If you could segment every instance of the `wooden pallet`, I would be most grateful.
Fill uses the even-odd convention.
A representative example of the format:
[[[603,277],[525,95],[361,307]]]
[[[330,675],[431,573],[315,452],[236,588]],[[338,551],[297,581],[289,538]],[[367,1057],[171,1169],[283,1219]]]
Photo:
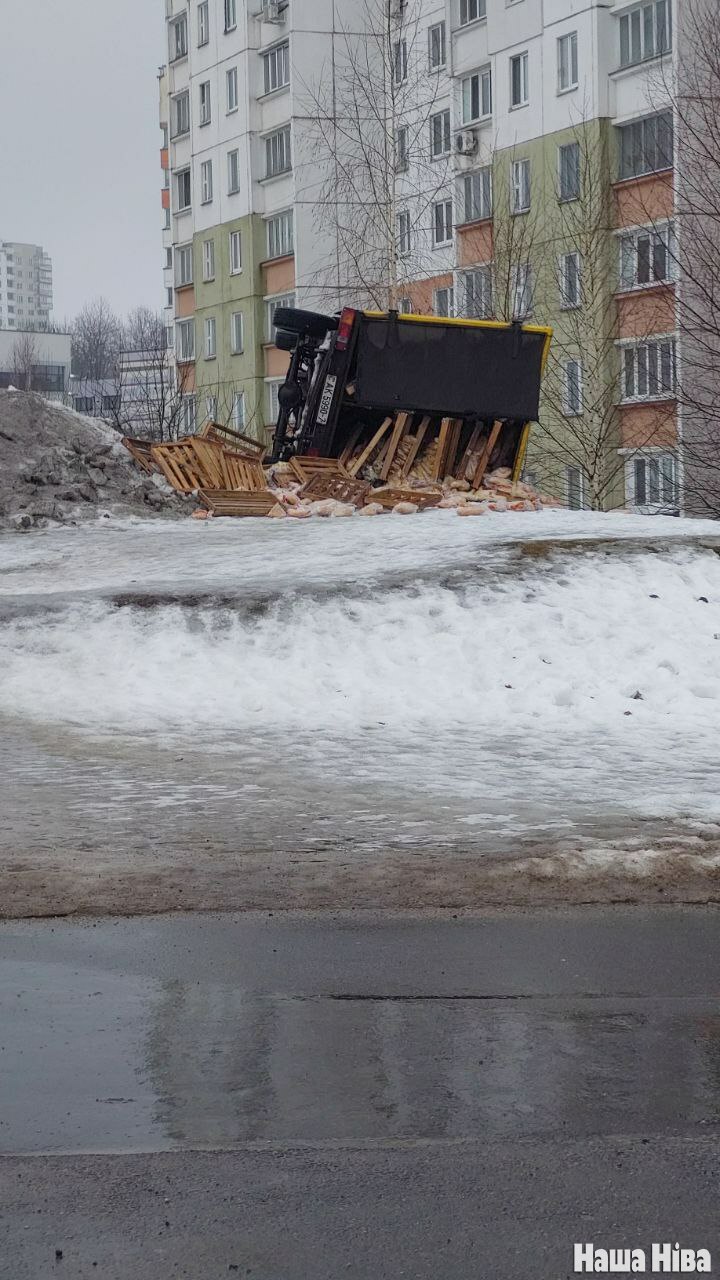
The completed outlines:
[[[203,466],[198,460],[192,446],[186,441],[179,441],[171,444],[153,445],[151,452],[152,458],[157,464],[172,487],[181,492],[188,492],[205,487],[212,487],[212,481],[208,477]]]
[[[211,440],[230,447],[235,451],[261,461],[266,453],[266,445],[248,436],[222,424],[208,422],[203,426],[198,434],[202,438]]]
[[[228,490],[201,490],[199,494],[200,502],[215,516],[230,516],[237,517],[266,516],[277,503],[277,496],[267,491],[260,493],[246,493]]]
[[[413,502],[421,509],[437,506],[442,498],[442,492],[430,492],[412,489],[388,487],[371,490],[367,496],[366,503],[370,502],[377,503],[387,509],[393,507],[400,502]]]
[[[144,471],[151,474],[158,471],[158,467],[152,457],[152,450],[154,442],[135,438],[123,437],[121,442],[141,468]]]
[[[306,484],[317,475],[330,473],[344,475],[349,478],[349,474],[337,458],[316,457],[307,455],[301,455],[290,458],[290,466],[297,479]]]
[[[329,471],[317,472],[301,490],[301,495],[304,500],[313,501],[329,498],[359,506],[362,505],[371,487],[368,483],[350,478],[347,473],[337,470],[333,472]]]

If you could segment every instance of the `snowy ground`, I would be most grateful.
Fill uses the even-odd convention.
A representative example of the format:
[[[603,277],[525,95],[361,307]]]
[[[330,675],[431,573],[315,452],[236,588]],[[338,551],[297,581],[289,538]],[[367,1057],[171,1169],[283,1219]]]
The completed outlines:
[[[0,719],[3,728],[0,760],[8,787],[8,837],[0,872],[0,896],[9,915],[32,909],[142,909],[178,905],[432,904],[663,892],[681,897],[710,895],[720,861],[720,805],[716,759],[720,689],[720,531],[715,523],[547,512],[460,520],[453,512],[377,520],[189,522],[85,528],[0,539]]]

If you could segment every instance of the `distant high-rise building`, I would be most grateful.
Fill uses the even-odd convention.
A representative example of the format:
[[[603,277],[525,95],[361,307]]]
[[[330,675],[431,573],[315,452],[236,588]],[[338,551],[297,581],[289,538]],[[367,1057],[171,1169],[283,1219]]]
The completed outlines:
[[[45,326],[49,321],[53,304],[52,279],[52,262],[50,256],[38,245],[0,240],[0,327],[22,330]]]

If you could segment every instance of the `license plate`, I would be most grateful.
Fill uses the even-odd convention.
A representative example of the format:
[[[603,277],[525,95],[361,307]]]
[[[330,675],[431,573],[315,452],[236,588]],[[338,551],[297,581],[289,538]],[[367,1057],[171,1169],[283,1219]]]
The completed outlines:
[[[337,376],[329,374],[326,378],[324,387],[317,415],[317,422],[322,425],[327,424],[337,382]]]

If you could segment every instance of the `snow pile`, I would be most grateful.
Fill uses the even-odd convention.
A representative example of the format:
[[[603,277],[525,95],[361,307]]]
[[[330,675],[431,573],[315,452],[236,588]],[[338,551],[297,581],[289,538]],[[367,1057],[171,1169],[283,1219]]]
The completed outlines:
[[[150,514],[175,514],[186,509],[186,504],[161,478],[142,475],[121,444],[118,434],[104,422],[81,415],[32,393],[0,391],[0,528],[27,529],[54,524],[73,523],[105,513],[124,516],[146,516]]]
[[[377,724],[399,740],[418,734],[516,735],[551,749],[553,739],[591,732],[612,732],[638,745],[664,734],[714,743],[720,699],[720,558],[708,550],[678,549],[661,556],[635,552],[620,558],[591,551],[580,557],[558,554],[506,574],[359,588],[345,585],[326,595],[296,589],[265,599],[118,607],[105,599],[63,606],[48,614],[24,613],[6,620],[0,655],[5,678],[0,707],[5,713],[99,729],[196,732],[209,726],[235,733],[321,731],[353,735]]]

